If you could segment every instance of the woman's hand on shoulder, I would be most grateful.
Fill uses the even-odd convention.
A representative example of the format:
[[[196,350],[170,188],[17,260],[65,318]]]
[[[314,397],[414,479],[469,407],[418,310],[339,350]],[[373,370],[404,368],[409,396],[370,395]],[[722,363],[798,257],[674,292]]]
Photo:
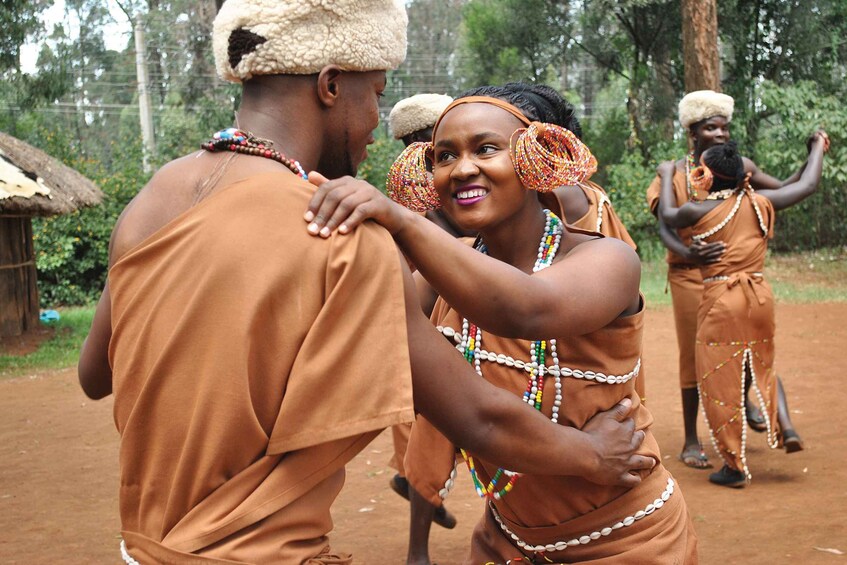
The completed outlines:
[[[308,223],[307,230],[310,234],[328,238],[336,228],[342,234],[351,233],[359,224],[368,219],[374,220],[394,235],[402,229],[410,212],[392,201],[373,186],[362,180],[347,176],[331,180],[316,172],[310,172],[308,176],[311,183],[318,187],[308,206],[303,218]]]

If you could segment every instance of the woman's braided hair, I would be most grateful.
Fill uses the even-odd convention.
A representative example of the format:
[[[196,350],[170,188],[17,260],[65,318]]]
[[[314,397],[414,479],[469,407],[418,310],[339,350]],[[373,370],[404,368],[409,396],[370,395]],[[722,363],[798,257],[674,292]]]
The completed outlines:
[[[730,141],[723,144],[712,146],[703,153],[702,158],[703,163],[714,173],[714,178],[711,191],[734,188],[744,179],[745,173],[743,160],[735,141]]]
[[[501,99],[520,109],[529,120],[558,125],[570,131],[581,139],[582,135],[581,125],[575,115],[575,108],[554,89],[545,85],[516,82],[511,82],[501,86],[484,86],[471,89],[461,94],[458,98],[473,96],[486,96]]]

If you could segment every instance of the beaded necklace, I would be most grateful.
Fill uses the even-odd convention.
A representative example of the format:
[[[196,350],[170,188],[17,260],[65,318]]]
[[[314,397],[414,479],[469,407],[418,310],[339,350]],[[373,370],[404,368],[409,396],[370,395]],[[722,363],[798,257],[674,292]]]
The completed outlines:
[[[201,144],[202,149],[210,152],[227,151],[249,155],[259,156],[273,160],[282,164],[304,180],[308,180],[308,176],[298,161],[290,159],[280,152],[271,148],[274,142],[256,137],[251,133],[235,128],[228,128],[215,133],[210,141]]]
[[[553,362],[552,367],[557,368],[554,374],[555,384],[555,396],[552,410],[551,421],[557,424],[562,398],[562,391],[556,343],[556,339],[533,341],[530,346],[530,373],[526,389],[523,394],[522,400],[537,410],[541,410],[546,365],[545,357],[548,344]],[[485,486],[478,477],[474,459],[462,448],[461,453],[469,469],[476,492],[482,498],[493,498],[498,500],[510,492],[520,474],[500,467]],[[561,220],[549,210],[545,209],[545,229],[540,241],[533,272],[537,272],[551,265],[554,259],[562,237],[563,229]],[[466,360],[473,365],[477,373],[482,376],[480,360],[482,333],[478,327],[463,318],[462,325],[462,337],[460,347]],[[478,251],[487,254],[487,248],[480,238],[475,247]],[[504,476],[508,478],[507,484],[499,489],[498,484]]]
[[[711,192],[706,196],[706,200],[724,200],[729,198],[736,193],[737,188],[727,188],[729,189],[724,189],[715,192]]]
[[[720,199],[727,199],[734,194],[736,195],[736,201],[733,207],[727,216],[719,223],[709,230],[701,234],[693,235],[691,240],[700,241],[712,236],[724,228],[734,217],[740,208],[742,200],[745,194],[749,197],[764,237],[766,237],[769,230],[756,200],[755,192],[748,182],[742,188],[731,189],[732,193]]]
[[[692,151],[686,156],[685,171],[686,185],[689,201],[697,201],[697,196],[696,192],[693,188],[690,179],[690,171],[696,167],[694,156],[694,152]]]

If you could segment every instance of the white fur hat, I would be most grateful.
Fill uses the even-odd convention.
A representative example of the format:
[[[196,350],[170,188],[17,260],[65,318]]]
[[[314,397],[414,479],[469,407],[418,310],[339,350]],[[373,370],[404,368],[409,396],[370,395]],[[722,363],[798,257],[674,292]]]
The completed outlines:
[[[731,122],[734,106],[734,99],[730,96],[710,90],[702,90],[692,92],[684,96],[679,103],[679,121],[683,128],[689,128],[690,125],[715,116],[724,116]]]
[[[445,95],[428,93],[415,95],[400,101],[393,107],[388,117],[389,127],[395,139],[399,139],[414,132],[432,127],[446,107],[453,101],[452,97]]]
[[[226,80],[239,83],[256,75],[281,74],[310,74],[319,72],[325,65],[334,64],[347,71],[370,71],[396,68],[405,58],[407,17],[402,0],[226,0],[214,21],[213,46],[218,74]]]

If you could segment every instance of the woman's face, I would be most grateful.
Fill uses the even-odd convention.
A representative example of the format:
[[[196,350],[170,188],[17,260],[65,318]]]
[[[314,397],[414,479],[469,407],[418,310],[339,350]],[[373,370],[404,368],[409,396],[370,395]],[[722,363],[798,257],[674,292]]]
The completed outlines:
[[[713,116],[703,121],[691,134],[696,148],[701,152],[715,145],[719,145],[728,142],[730,139],[729,121],[723,116]]]
[[[453,108],[441,120],[434,140],[433,163],[434,184],[445,212],[464,229],[483,231],[511,216],[535,196],[520,183],[512,163],[509,139],[516,130],[525,126],[509,113],[493,105],[482,103],[468,103]]]

